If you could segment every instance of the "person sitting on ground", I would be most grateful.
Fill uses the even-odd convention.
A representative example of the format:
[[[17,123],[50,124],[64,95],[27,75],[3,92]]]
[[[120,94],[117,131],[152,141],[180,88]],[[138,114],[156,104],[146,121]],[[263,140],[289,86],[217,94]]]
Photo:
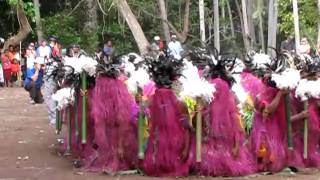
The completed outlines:
[[[11,64],[11,83],[13,84],[17,82],[19,74],[20,74],[20,66],[17,59],[15,58],[14,58]]]
[[[36,103],[40,104],[43,103],[43,99],[41,91],[42,82],[44,73],[44,67],[39,60],[40,59],[36,59],[34,63],[34,67],[32,68],[28,68],[27,70],[27,74],[26,78],[24,82],[24,86],[25,90],[29,92],[29,95],[31,99],[30,102],[32,104],[36,104]]]
[[[172,35],[171,38],[171,42],[169,42],[168,47],[169,54],[173,56],[178,59],[182,58],[181,57],[181,54],[183,50],[183,49],[180,42],[176,40],[178,39],[177,38],[176,35]]]

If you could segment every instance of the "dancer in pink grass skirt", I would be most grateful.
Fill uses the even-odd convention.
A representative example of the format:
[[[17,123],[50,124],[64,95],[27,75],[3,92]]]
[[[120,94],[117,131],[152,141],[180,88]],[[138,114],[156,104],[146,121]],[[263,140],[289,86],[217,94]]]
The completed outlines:
[[[253,157],[245,141],[245,132],[242,126],[241,127],[240,116],[236,104],[236,98],[231,89],[231,85],[234,81],[228,72],[225,63],[228,61],[220,59],[216,65],[209,62],[210,69],[203,73],[215,86],[216,90],[213,101],[206,107],[203,113],[204,118],[203,121],[204,126],[202,148],[202,160],[199,164],[195,166],[197,174],[208,176],[240,176],[254,173],[256,169]]]
[[[129,93],[127,88],[123,81],[117,79],[119,76],[119,71],[115,65],[111,64],[101,65],[98,71],[98,76],[96,80],[96,84],[93,90],[92,100],[94,103],[90,113],[94,121],[94,140],[97,155],[95,160],[86,168],[90,171],[111,173],[112,174],[117,172],[136,168],[137,162],[137,138],[135,125],[132,122],[131,118],[134,116],[132,110],[134,99]]]
[[[143,164],[144,172],[150,176],[173,176],[175,177],[188,176],[190,161],[188,157],[190,141],[190,136],[188,127],[188,114],[187,107],[177,97],[171,87],[172,83],[178,75],[182,64],[172,59],[166,59],[163,61],[152,60],[149,62],[150,66],[149,70],[157,86],[157,88],[154,94],[151,98],[149,107],[150,113],[150,134]]]

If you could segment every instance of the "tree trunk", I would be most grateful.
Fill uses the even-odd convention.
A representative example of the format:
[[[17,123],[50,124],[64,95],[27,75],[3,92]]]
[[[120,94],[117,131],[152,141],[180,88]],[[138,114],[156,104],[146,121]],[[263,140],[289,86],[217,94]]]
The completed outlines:
[[[84,24],[83,32],[87,35],[85,41],[87,44],[88,49],[92,52],[97,48],[98,44],[98,17],[97,15],[98,5],[96,0],[85,0],[86,4],[86,9],[84,10],[86,14],[86,18]]]
[[[263,21],[262,13],[263,7],[263,0],[258,0],[258,11],[259,27],[259,35],[261,46],[262,51],[265,52],[266,48],[265,50],[265,41],[264,36]]]
[[[115,1],[118,9],[126,21],[133,35],[139,49],[141,55],[142,54],[143,55],[148,53],[149,42],[148,41],[145,36],[143,31],[137,19],[131,10],[131,9],[126,0],[117,0]]]
[[[36,25],[36,31],[38,39],[38,43],[40,44],[40,43],[43,39],[42,25],[41,22],[40,7],[40,5],[39,0],[33,0],[34,6],[35,17]]]
[[[242,8],[242,13],[240,19],[242,16],[243,22],[243,29],[242,33],[243,31],[244,40],[245,50],[248,51],[250,47],[249,34],[248,20],[247,15],[246,0],[241,0]]]
[[[220,40],[219,23],[219,5],[218,0],[213,0],[213,4],[214,16],[214,45],[216,49],[220,52]]]
[[[226,18],[225,9],[225,4],[223,1],[222,5],[223,3],[223,6],[221,6],[221,15],[224,22],[222,27],[222,31],[224,35],[226,32],[226,22],[225,24],[226,20],[225,22]]]
[[[25,13],[24,11],[23,4],[22,0],[20,0],[16,8],[17,12],[17,19],[19,20],[20,24],[20,28],[17,34],[7,40],[4,45],[4,49],[7,49],[9,45],[17,45],[22,41],[27,38],[27,37],[32,31],[31,27],[29,23]]]
[[[183,43],[187,40],[189,29],[189,22],[190,6],[190,0],[185,0],[185,4],[184,17],[183,31],[181,32],[179,32],[171,22],[167,21],[170,28],[177,36],[177,37],[181,43]]]
[[[239,16],[240,23],[242,34],[244,46],[245,46],[246,42],[246,39],[248,38],[245,37],[244,26],[243,18],[239,2],[237,1],[239,0],[235,0],[236,6]]]
[[[200,37],[201,41],[203,44],[203,46],[206,40],[205,29],[205,19],[204,15],[205,17],[204,12],[204,0],[199,0],[199,10],[200,26]]]
[[[319,48],[320,45],[320,23],[318,20],[318,31],[317,44]],[[318,10],[319,15],[320,13],[320,0],[318,0],[317,2]]]
[[[253,4],[253,0],[247,0],[246,4],[247,6],[247,13],[248,23],[249,35],[251,42],[251,47],[256,44],[255,27],[254,22],[252,16],[253,9],[252,11]]]
[[[269,3],[268,23],[268,47],[271,47],[276,48],[276,43],[277,25],[278,12],[277,7],[277,0],[270,0]],[[275,51],[269,48],[268,49],[268,54],[273,57],[275,56]]]
[[[98,6],[96,0],[86,0],[86,7],[87,5],[86,13],[88,18],[87,19],[84,26],[84,30],[88,32],[88,33],[95,32],[97,30],[98,22],[97,10]]]
[[[230,5],[229,1],[227,0],[226,2],[228,14],[230,23],[231,34],[234,39],[235,36],[235,30],[234,29],[233,18]]]
[[[295,38],[296,52],[299,52],[297,51],[300,45],[300,40],[299,25],[299,20],[298,9],[298,5],[297,0],[293,0],[292,2],[293,4],[293,8],[294,24]]]
[[[170,41],[170,32],[169,27],[167,21],[168,21],[167,19],[167,15],[166,4],[164,0],[157,0],[160,11],[160,16],[162,20],[163,32],[166,42],[169,43]]]

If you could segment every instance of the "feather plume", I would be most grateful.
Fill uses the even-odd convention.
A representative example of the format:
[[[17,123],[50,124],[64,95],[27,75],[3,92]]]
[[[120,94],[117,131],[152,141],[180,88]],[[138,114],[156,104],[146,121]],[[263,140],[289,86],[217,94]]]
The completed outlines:
[[[54,94],[52,95],[52,99],[58,103],[57,105],[57,109],[61,110],[68,106],[69,105],[73,103],[74,99],[74,92],[75,92],[73,88],[69,88],[63,88],[59,90]]]
[[[204,100],[205,102],[210,103],[214,98],[214,96],[215,88],[213,84],[209,82],[202,78],[200,78],[197,67],[193,66],[191,62],[184,60],[184,68],[182,72],[182,76],[178,79],[182,85],[182,91],[180,92],[180,96],[183,97],[190,97],[196,100],[196,98],[200,98]]]
[[[288,89],[292,90],[296,88],[300,80],[300,72],[296,70],[288,68],[282,72],[278,74],[272,74],[271,80],[275,82],[277,87],[277,88],[282,89]]]

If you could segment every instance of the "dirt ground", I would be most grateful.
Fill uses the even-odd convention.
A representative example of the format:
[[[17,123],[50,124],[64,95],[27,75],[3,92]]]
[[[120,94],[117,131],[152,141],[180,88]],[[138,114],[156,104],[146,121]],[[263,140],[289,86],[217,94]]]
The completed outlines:
[[[49,146],[56,142],[57,137],[54,132],[54,127],[49,125],[47,118],[45,105],[30,105],[28,99],[27,93],[21,88],[0,88],[0,141],[3,143],[0,143],[0,180],[5,179],[13,180],[20,179],[44,179],[48,180],[55,179],[61,180],[104,179],[138,180],[151,179],[160,179],[158,178],[151,178],[137,175],[129,176],[113,177],[101,174],[96,174],[81,172],[73,168],[70,159],[58,156],[50,153]],[[293,179],[316,180],[320,180],[320,173],[316,170],[308,170],[308,171],[294,175],[288,173],[284,173],[273,175],[253,175],[248,177],[236,178],[210,178],[196,177],[180,178],[183,179],[257,179],[261,180],[274,179],[292,180]]]

